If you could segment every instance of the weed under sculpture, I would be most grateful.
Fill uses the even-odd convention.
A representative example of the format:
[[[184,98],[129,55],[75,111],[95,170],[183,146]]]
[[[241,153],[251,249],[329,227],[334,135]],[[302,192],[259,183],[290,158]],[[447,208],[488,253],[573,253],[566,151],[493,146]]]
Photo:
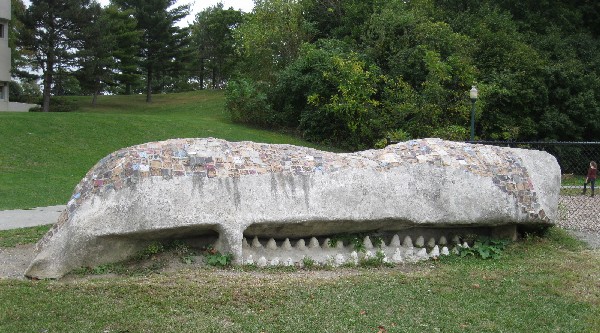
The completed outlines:
[[[341,154],[294,146],[245,142],[232,142],[211,138],[196,139],[176,139],[133,146],[110,154],[93,167],[78,185],[59,220],[37,246],[38,253],[25,274],[33,278],[58,278],[75,268],[125,260],[155,240],[182,239],[193,246],[212,243],[223,253],[233,253],[234,263],[287,264],[296,263],[311,255],[316,261],[344,264],[358,255],[342,241],[334,244],[325,240],[340,234],[367,234],[383,240],[380,254],[393,261],[430,256],[447,251],[446,244],[457,236],[472,233],[514,237],[517,225],[550,225],[556,216],[560,183],[560,169],[554,157],[545,152],[452,142],[438,139],[414,140],[389,146],[383,149]],[[366,254],[378,251],[365,249]]]

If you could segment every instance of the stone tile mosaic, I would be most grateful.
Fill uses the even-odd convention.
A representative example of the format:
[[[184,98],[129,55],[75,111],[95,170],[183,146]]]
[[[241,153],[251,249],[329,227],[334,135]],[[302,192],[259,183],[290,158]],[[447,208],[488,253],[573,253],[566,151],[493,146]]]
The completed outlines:
[[[493,179],[494,184],[504,192],[516,199],[523,213],[528,214],[531,219],[548,219],[538,203],[529,175],[518,157],[506,148],[493,146],[477,145],[433,139],[414,140],[389,146],[380,150],[369,150],[355,153],[339,154],[298,146],[247,142],[231,142],[214,138],[174,139],[161,142],[152,142],[122,149],[103,158],[91,169],[77,186],[65,212],[54,227],[59,227],[80,204],[89,197],[112,191],[117,191],[150,178],[197,177],[212,178],[242,177],[272,173],[296,174],[331,173],[357,168],[371,168],[382,172],[408,164],[427,164],[443,168],[452,168]]]

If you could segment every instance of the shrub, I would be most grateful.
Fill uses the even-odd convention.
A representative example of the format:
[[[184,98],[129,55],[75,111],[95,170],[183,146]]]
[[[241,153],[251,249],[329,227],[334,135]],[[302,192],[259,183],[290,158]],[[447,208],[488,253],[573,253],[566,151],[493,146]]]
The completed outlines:
[[[269,85],[265,83],[255,82],[245,79],[240,79],[229,82],[225,93],[226,100],[226,109],[230,112],[232,121],[241,122],[262,126],[266,126],[272,123],[272,110],[267,98],[266,90],[268,89]]]
[[[223,254],[218,251],[210,246],[204,249],[204,256],[206,264],[212,266],[223,267],[231,265],[233,259],[233,255],[231,253]]]
[[[458,254],[462,257],[469,256],[469,255],[482,258],[483,259],[498,259],[501,257],[502,253],[505,248],[510,242],[507,240],[502,240],[486,238],[482,237],[474,241],[473,246],[467,248],[461,247]]]

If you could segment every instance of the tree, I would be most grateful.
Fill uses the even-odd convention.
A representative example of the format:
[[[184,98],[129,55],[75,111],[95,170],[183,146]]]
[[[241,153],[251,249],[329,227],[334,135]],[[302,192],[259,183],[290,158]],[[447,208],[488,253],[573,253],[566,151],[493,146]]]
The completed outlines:
[[[210,82],[213,89],[220,87],[223,83],[227,81],[232,74],[236,58],[233,34],[234,31],[242,21],[243,17],[243,13],[232,8],[224,9],[221,2],[215,6],[210,7],[197,14],[192,30],[193,45],[195,49],[200,89],[204,89],[206,80],[205,73],[210,74]]]
[[[115,86],[118,74],[129,70],[131,54],[135,54],[135,46],[139,41],[140,32],[135,30],[136,22],[127,12],[120,12],[116,6],[110,6],[103,8],[96,4],[90,7],[91,20],[82,30],[82,44],[77,56],[79,68],[76,75],[85,93],[91,93],[93,97],[92,104],[96,106],[97,95],[109,86]]]
[[[381,0],[300,0],[303,10],[305,20],[310,23],[316,38],[321,39],[338,39],[350,44],[359,44],[363,35],[365,25],[368,21],[376,8],[380,7]]]
[[[32,0],[30,5],[18,19],[23,25],[18,37],[20,45],[28,52],[32,54],[36,68],[42,71],[43,81],[43,97],[42,110],[48,113],[50,106],[50,99],[56,68],[63,67],[66,71],[73,59],[82,26],[89,21],[87,8],[91,5],[89,0]]]
[[[22,0],[11,0],[12,20],[10,25],[9,40],[9,46],[11,49],[11,77],[27,80],[35,78],[35,75],[30,73],[27,68],[31,66],[31,53],[24,49],[18,40],[19,32],[24,29],[23,24],[20,20],[24,15],[26,8]],[[11,100],[16,100],[11,97]]]
[[[392,81],[406,82],[414,92],[412,113],[405,114],[402,129],[414,137],[422,137],[433,136],[458,140],[466,139],[469,115],[469,108],[465,101],[465,93],[475,81],[476,69],[472,62],[473,42],[468,36],[454,31],[448,23],[434,19],[434,8],[430,0],[408,1],[391,1],[384,4],[369,20],[363,39],[365,51]]]
[[[303,8],[297,0],[256,0],[253,12],[247,15],[246,19],[234,33],[237,49],[241,56],[241,70],[245,75],[257,80],[263,80],[269,82],[274,82],[275,74],[296,59],[299,49],[303,42],[310,40],[311,32],[310,25],[304,20],[302,12]]]
[[[140,58],[140,64],[146,74],[146,102],[152,102],[153,85],[155,77],[160,71],[170,71],[178,69],[178,61],[183,56],[184,48],[189,42],[187,31],[174,25],[188,14],[189,6],[185,5],[174,7],[176,0],[113,0],[123,10],[131,10],[137,22],[137,29],[142,31],[142,37],[138,46],[138,54]]]

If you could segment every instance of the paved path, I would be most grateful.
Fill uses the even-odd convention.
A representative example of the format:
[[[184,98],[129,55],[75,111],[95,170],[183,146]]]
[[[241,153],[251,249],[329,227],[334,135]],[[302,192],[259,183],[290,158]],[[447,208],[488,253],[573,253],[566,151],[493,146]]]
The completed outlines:
[[[56,206],[42,207],[25,210],[10,210],[0,211],[0,230],[4,230],[42,225],[53,224],[57,221],[59,216],[66,207],[67,206],[62,205]]]

